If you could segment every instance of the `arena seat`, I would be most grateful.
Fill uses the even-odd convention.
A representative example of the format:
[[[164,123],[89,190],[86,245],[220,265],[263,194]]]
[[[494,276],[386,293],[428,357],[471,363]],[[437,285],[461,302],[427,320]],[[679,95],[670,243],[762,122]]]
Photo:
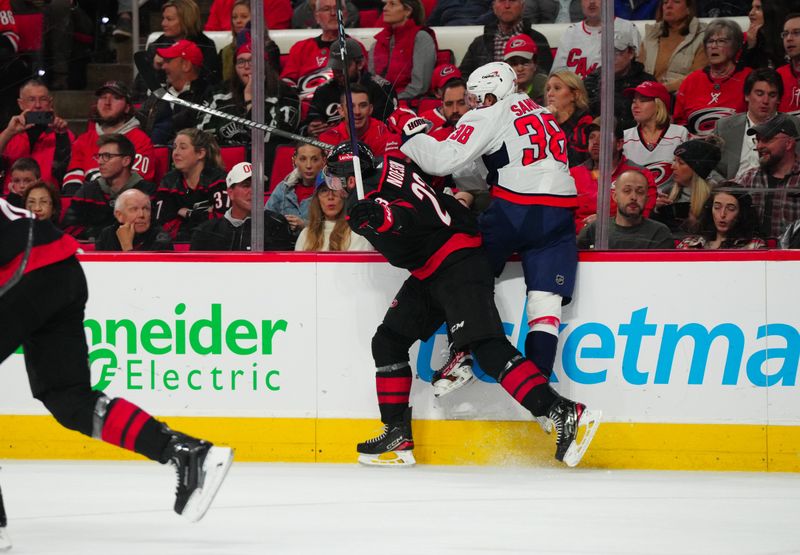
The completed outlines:
[[[265,192],[265,201],[277,185],[292,171],[293,167],[292,157],[294,153],[294,147],[290,145],[278,145],[275,151],[273,164],[269,179],[269,184],[268,188]]]
[[[228,146],[223,146],[220,148],[223,164],[226,170],[230,170],[235,165],[246,160],[247,154],[245,145],[230,145]]]
[[[170,165],[170,148],[166,146],[155,146],[153,159],[154,169],[154,181],[156,185],[160,185],[161,181],[166,173],[169,171]]]
[[[455,55],[452,49],[438,49],[436,57],[436,66],[444,64],[455,64]]]
[[[371,28],[375,26],[380,15],[379,10],[375,9],[371,9],[367,10],[360,10],[359,21],[359,27],[364,28]]]

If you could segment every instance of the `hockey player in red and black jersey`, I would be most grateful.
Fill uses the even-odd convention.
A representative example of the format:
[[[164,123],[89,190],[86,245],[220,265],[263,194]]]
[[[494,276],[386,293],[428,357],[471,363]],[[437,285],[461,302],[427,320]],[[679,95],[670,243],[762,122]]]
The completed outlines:
[[[178,478],[174,510],[193,522],[202,518],[219,488],[232,461],[233,451],[172,430],[137,406],[121,398],[112,398],[92,389],[87,345],[83,324],[88,291],[84,273],[75,255],[78,245],[74,238],[61,232],[48,220],[38,220],[28,211],[10,205],[0,198],[0,322],[3,332],[0,336],[0,363],[22,346],[32,394],[66,428],[132,451],[163,464],[170,462],[176,466]]]
[[[359,155],[365,176],[369,180],[379,175],[377,182],[366,194],[366,198],[351,204],[348,213],[348,222],[353,231],[363,236],[395,266],[408,269],[411,274],[397,294],[372,340],[379,408],[384,428],[383,434],[358,445],[359,461],[365,464],[414,464],[409,398],[412,379],[408,350],[415,341],[428,339],[445,321],[457,350],[472,350],[483,370],[536,417],[548,416],[558,429],[556,458],[571,466],[578,464],[597,428],[599,414],[588,411],[585,406],[559,396],[550,386],[547,379],[533,363],[522,356],[507,340],[494,300],[494,275],[483,250],[477,223],[472,214],[453,197],[436,192],[427,184],[426,173],[400,153],[386,154],[381,174],[377,173],[371,152],[365,145],[359,145]],[[332,151],[323,174],[331,189],[352,188],[355,182],[350,143],[342,143]],[[586,425],[586,432],[579,442],[578,429]]]

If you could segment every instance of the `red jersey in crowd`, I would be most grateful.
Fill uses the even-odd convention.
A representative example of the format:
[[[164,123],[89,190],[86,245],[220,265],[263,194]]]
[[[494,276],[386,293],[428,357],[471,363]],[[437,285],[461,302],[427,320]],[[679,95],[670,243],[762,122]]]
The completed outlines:
[[[368,146],[376,157],[383,156],[384,152],[390,152],[399,148],[400,144],[399,138],[388,130],[387,126],[382,122],[374,118],[370,117],[368,127],[364,133],[359,134],[358,140]],[[335,127],[323,133],[319,137],[319,141],[335,146],[349,139],[348,122],[343,120]]]
[[[10,0],[0,0],[0,35],[6,38],[11,44],[14,52],[17,52],[20,40],[17,27],[11,6]]]
[[[42,133],[32,142],[28,132],[23,132],[13,136],[6,146],[2,154],[5,165],[8,169],[19,158],[28,157],[32,158],[39,164],[41,171],[41,180],[59,187],[61,182],[52,175],[52,171],[56,147],[57,135],[52,129]],[[4,189],[6,191],[11,178],[11,172],[6,172],[4,183]],[[69,129],[66,133],[70,143],[74,143],[75,139],[74,135]]]
[[[98,168],[97,162],[92,158],[99,150],[97,143],[100,133],[99,124],[89,124],[87,131],[79,136],[72,145],[71,159],[63,183],[63,189],[78,187],[85,181],[94,179]],[[138,174],[147,181],[154,181],[155,174],[154,159],[154,148],[150,137],[140,128],[137,120],[133,119],[116,132],[122,134],[132,142],[136,153],[133,162],[132,171]]]
[[[778,110],[779,112],[791,114],[795,115],[800,114],[800,75],[794,71],[791,63],[781,66],[776,70],[781,77],[783,82],[783,95]]]
[[[738,68],[730,76],[720,79],[711,78],[708,67],[690,73],[684,80],[677,93],[675,102],[673,123],[687,127],[690,134],[696,137],[706,136],[713,133],[717,120],[736,113],[745,111],[747,107],[743,93],[745,80],[752,70],[751,68]]]

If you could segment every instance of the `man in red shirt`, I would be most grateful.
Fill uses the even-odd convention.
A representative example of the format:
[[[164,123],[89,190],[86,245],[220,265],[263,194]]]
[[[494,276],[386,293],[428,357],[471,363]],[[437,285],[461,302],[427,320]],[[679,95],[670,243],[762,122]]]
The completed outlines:
[[[800,14],[794,13],[788,15],[784,23],[782,35],[785,53],[790,62],[776,69],[783,81],[783,96],[778,111],[795,115],[800,114]]]
[[[97,103],[93,121],[86,132],[78,136],[72,147],[72,154],[62,188],[63,194],[70,195],[84,182],[95,179],[98,174],[98,163],[92,158],[98,151],[97,143],[100,136],[115,133],[123,134],[135,147],[135,158],[131,169],[147,181],[153,181],[155,174],[153,145],[149,136],[141,130],[139,122],[133,115],[134,109],[128,87],[122,81],[108,81],[96,90]]]
[[[382,157],[384,152],[399,148],[399,137],[389,131],[385,124],[372,117],[373,106],[367,89],[362,84],[352,84],[351,89],[351,95],[353,107],[353,115],[355,122],[356,134],[359,141],[366,144],[376,156]],[[335,127],[321,134],[318,140],[331,145],[337,145],[348,140],[350,136],[349,132],[346,100],[343,94],[340,105],[342,121]]]

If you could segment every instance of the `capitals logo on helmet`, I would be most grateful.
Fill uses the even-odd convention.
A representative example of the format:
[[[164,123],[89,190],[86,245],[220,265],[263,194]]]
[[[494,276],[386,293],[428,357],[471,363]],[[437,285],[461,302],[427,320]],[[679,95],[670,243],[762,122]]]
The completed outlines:
[[[516,90],[516,73],[506,62],[491,62],[480,67],[473,71],[468,80],[467,85],[467,92],[474,97],[478,104],[482,104],[487,95],[492,94],[498,102]]]

